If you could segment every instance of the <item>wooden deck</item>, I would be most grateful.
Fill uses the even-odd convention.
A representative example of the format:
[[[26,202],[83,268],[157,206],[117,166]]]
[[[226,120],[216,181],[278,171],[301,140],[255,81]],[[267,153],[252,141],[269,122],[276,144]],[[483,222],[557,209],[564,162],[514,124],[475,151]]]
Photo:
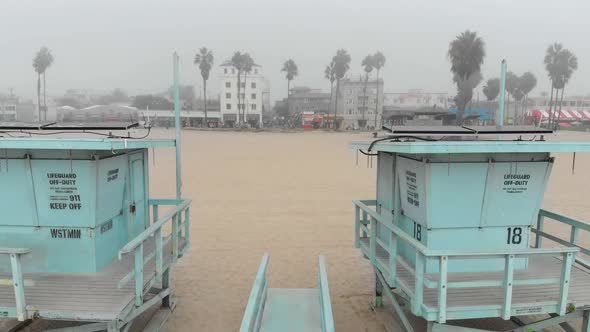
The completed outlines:
[[[503,287],[475,287],[473,288],[449,288],[447,296],[447,309],[486,306],[499,308],[504,304]],[[560,284],[546,284],[544,285],[519,285],[513,287],[513,306],[523,305],[529,306],[535,303],[540,304],[557,301],[560,288]],[[558,257],[534,256],[529,259],[529,268],[525,270],[514,270],[514,280],[543,279],[560,278],[562,262]],[[590,306],[590,271],[574,264],[572,269],[568,300],[577,307]],[[471,281],[502,281],[504,277],[503,271],[497,272],[457,273],[448,273],[448,282]],[[414,275],[397,263],[396,271],[400,282],[404,285],[409,296],[412,297],[415,284]],[[428,310],[438,311],[438,297],[437,288],[430,288],[424,287],[424,304]],[[376,258],[389,270],[389,254],[377,244],[376,249]],[[425,274],[425,281],[438,282],[439,274]],[[369,244],[369,238],[362,238],[361,244],[368,252]],[[405,262],[413,268],[413,263]]]
[[[53,319],[58,315],[64,319],[72,319],[90,321],[111,321],[116,319],[126,307],[131,306],[135,296],[134,278],[123,288],[117,288],[118,282],[134,268],[134,258],[133,254],[128,254],[120,261],[115,258],[114,262],[104,270],[96,274],[55,274],[25,273],[23,278],[32,280],[34,285],[25,288],[26,305],[37,309],[40,318]],[[0,307],[15,307],[15,299],[13,287],[2,286],[0,290]],[[153,258],[144,268],[144,287],[155,274],[155,262]],[[154,237],[144,243],[144,257],[153,252],[155,248]],[[170,241],[165,248],[163,257],[165,266],[171,262]],[[10,274],[0,274],[0,278],[13,278]],[[184,239],[179,237],[180,247],[184,247]]]

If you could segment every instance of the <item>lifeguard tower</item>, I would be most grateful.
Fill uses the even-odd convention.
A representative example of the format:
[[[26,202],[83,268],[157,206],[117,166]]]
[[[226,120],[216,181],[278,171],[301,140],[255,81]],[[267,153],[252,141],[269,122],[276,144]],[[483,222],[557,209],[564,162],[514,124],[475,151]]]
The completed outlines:
[[[138,123],[0,123],[0,208],[3,212],[0,227],[0,317],[17,319],[23,323],[38,319],[76,321],[81,325],[52,331],[129,331],[137,318],[160,303],[159,309],[147,324],[145,331],[158,331],[175,306],[169,278],[171,267],[190,246],[190,200],[181,198],[180,125],[176,100],[176,139],[149,139],[131,134],[130,130],[138,127]],[[149,170],[151,150],[165,147],[176,148],[176,198],[156,199],[149,197]],[[178,58],[175,54],[175,86],[177,91]]]
[[[370,142],[353,143],[351,147],[377,159],[376,200],[354,200],[356,245],[374,266],[376,278],[376,304],[380,306],[383,293],[390,299],[393,307],[407,331],[414,331],[402,306],[427,321],[429,331],[483,331],[446,324],[451,320],[499,317],[506,320],[511,319],[522,326],[513,331],[532,331],[560,324],[566,331],[575,331],[568,322],[583,317],[582,331],[590,331],[590,265],[579,254],[589,255],[590,251],[578,244],[580,233],[590,231],[590,225],[586,223],[540,208],[555,157],[551,153],[575,153],[590,151],[590,143],[546,141],[551,131],[538,128],[502,126],[500,119],[498,127],[389,127],[386,137]],[[545,217],[571,229],[570,239],[563,239],[543,231]],[[517,316],[547,314],[546,319],[528,324],[522,323]],[[543,237],[560,245],[553,248],[542,248]]]

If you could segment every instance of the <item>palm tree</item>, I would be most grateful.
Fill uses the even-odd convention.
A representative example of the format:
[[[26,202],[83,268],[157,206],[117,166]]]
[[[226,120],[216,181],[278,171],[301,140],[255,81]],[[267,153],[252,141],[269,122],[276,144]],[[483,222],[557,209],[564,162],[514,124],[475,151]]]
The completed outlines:
[[[557,85],[555,84],[560,85],[559,79],[560,80],[558,71],[557,66],[558,59],[563,48],[562,44],[558,43],[553,44],[548,46],[546,50],[546,54],[544,58],[544,64],[551,82],[551,92],[549,104],[549,113],[548,126],[551,127],[553,119],[553,105],[554,107],[553,98],[553,92]],[[557,101],[557,93],[555,98]]]
[[[336,81],[336,97],[335,104],[334,121],[333,128],[336,129],[336,121],[338,101],[340,81],[343,78],[350,67],[351,57],[347,52],[347,51],[343,49],[339,49],[336,54],[333,58],[334,65],[334,69]]]
[[[519,78],[516,74],[510,71],[506,73],[505,90],[507,92],[506,97],[507,97],[506,102],[507,107],[506,114],[509,115],[510,109],[510,96],[511,96],[515,99],[518,92]]]
[[[498,97],[500,88],[500,86],[499,88],[500,82],[498,78],[494,78],[492,79],[488,79],[485,86],[484,85],[483,90],[482,90],[488,101],[492,101],[496,99]]]
[[[40,122],[41,120],[41,113],[40,90],[41,85],[40,78],[42,73],[43,77],[43,84],[44,116],[46,121],[47,115],[46,86],[46,71],[52,64],[54,60],[53,56],[48,48],[44,46],[37,53],[33,61],[33,66],[38,76],[37,86],[38,102],[38,107],[39,109],[38,114]]]
[[[237,72],[237,84],[238,96],[237,94],[238,100],[238,111],[237,115],[238,119],[238,123],[241,123],[240,114],[241,107],[242,107],[240,102],[241,82],[241,75],[244,68],[245,63],[244,62],[244,56],[241,52],[237,51],[238,52],[235,52],[230,61],[230,62]]]
[[[557,68],[559,74],[559,78],[558,82],[560,86],[562,91],[561,96],[559,107],[559,113],[557,121],[558,126],[561,116],[561,110],[563,101],[565,85],[568,83],[573,73],[577,68],[578,64],[577,57],[570,51],[566,49],[563,49],[558,57]]]
[[[376,129],[377,125],[377,117],[379,113],[378,104],[379,106],[379,79],[380,69],[385,65],[386,59],[384,55],[381,52],[377,51],[373,56],[373,66],[376,70],[377,72],[376,83],[377,81],[376,92],[377,99],[375,106],[375,116],[374,126]]]
[[[246,118],[247,114],[248,104],[246,101],[247,95],[246,91],[247,89],[247,74],[251,73],[252,69],[255,64],[253,59],[252,58],[248,53],[244,53],[243,56],[243,60],[244,66],[243,70],[244,76],[244,91],[242,101],[242,110],[245,123],[246,122],[248,122]]]
[[[324,77],[330,81],[330,100],[328,108],[328,114],[329,112],[329,108],[330,108],[332,104],[333,90],[333,84],[336,78],[335,75],[335,63],[333,58],[329,65],[327,66],[326,67],[324,71]]]
[[[207,90],[206,85],[208,78],[209,80],[210,71],[212,67],[214,60],[213,53],[205,47],[202,47],[196,55],[195,54],[194,65],[198,64],[201,74],[203,80],[204,100],[204,105],[205,125],[208,126],[207,105]]]
[[[525,107],[528,103],[528,96],[531,91],[536,87],[537,81],[535,75],[530,72],[526,72],[520,77],[519,82],[519,87],[524,97],[523,101],[521,105],[521,110],[524,110]]]
[[[362,119],[359,123],[359,127],[364,128],[366,125],[365,113],[367,109],[367,87],[368,83],[369,75],[372,71],[374,67],[374,60],[372,55],[367,55],[362,61],[361,65],[362,65],[365,72],[365,81],[363,91],[363,98],[362,115]]]
[[[296,64],[293,59],[288,59],[288,60],[284,62],[283,67],[281,71],[286,73],[286,78],[288,83],[287,88],[287,106],[289,109],[290,103],[290,83],[298,74],[298,68]]]
[[[457,85],[458,89],[458,94],[455,99],[458,107],[457,122],[458,126],[462,123],[466,105],[471,101],[473,94],[473,88],[475,88],[481,79],[480,69],[485,57],[485,44],[482,38],[477,36],[477,33],[467,30],[456,37],[449,45],[448,56],[451,62],[451,71],[454,75],[453,79]]]

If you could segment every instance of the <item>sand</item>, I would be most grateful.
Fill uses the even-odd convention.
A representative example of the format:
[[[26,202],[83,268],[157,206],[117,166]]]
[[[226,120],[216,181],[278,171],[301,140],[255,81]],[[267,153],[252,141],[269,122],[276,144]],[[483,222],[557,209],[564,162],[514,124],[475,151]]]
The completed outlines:
[[[185,131],[183,135],[184,195],[193,198],[193,246],[190,253],[175,267],[173,277],[179,304],[165,331],[236,331],[239,327],[248,296],[261,257],[266,251],[271,254],[268,277],[271,287],[317,287],[318,254],[326,255],[336,329],[340,331],[386,331],[370,309],[373,287],[372,268],[353,245],[353,211],[351,200],[357,198],[374,198],[376,169],[367,167],[366,157],[359,158],[358,166],[354,153],[347,148],[350,141],[370,139],[368,134],[310,132],[289,134]],[[559,154],[543,206],[581,219],[590,220],[587,195],[590,182],[590,155],[577,154],[575,175],[572,175],[572,154]],[[172,180],[174,172],[171,152],[156,152],[156,165],[150,178],[153,196],[171,195],[174,191]],[[559,140],[590,141],[590,135],[583,133],[563,133]],[[590,245],[590,237],[582,232],[580,240]],[[565,236],[569,235],[569,230],[560,226],[559,231]],[[558,227],[549,227],[554,232]]]
[[[268,276],[270,287],[317,287],[318,255],[323,254],[326,258],[336,328],[338,332],[386,331],[382,319],[378,320],[369,305],[372,299],[373,277],[371,266],[354,247],[352,199],[374,199],[376,169],[367,167],[366,157],[359,157],[358,166],[354,153],[347,148],[350,141],[371,139],[369,134],[311,132],[286,134],[279,133],[183,131],[183,196],[193,199],[192,222],[192,249],[173,269],[173,282],[178,305],[164,331],[237,331],[261,257],[266,252],[271,254]],[[587,207],[590,182],[590,154],[577,154],[575,175],[572,175],[572,154],[559,154],[544,203],[544,207],[585,220],[590,220],[590,211]],[[150,176],[151,197],[174,197],[174,149],[157,149]],[[590,141],[590,133],[564,133],[560,139]],[[154,132],[154,137],[173,137],[172,130]],[[569,229],[561,227],[547,227],[551,231],[558,231],[565,236],[569,236]],[[590,237],[582,232],[581,241],[590,246]]]

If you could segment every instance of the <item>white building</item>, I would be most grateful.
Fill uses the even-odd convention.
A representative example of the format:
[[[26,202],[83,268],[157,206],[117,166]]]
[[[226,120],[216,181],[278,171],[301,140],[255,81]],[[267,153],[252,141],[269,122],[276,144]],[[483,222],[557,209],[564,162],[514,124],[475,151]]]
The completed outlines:
[[[263,123],[263,111],[269,111],[270,107],[267,103],[269,99],[269,85],[262,73],[262,67],[255,64],[250,73],[242,74],[240,80],[241,85],[240,90],[240,101],[238,106],[238,84],[237,71],[228,61],[220,66],[220,81],[221,87],[220,102],[221,118],[224,126],[232,126],[239,122],[243,122],[245,118],[249,125],[262,127]]]
[[[452,104],[452,100],[449,100],[448,94],[443,92],[427,92],[421,89],[411,89],[407,92],[399,93],[384,93],[384,106],[402,109],[440,108],[447,109]]]
[[[342,121],[340,128],[348,129],[349,128],[380,128],[382,121],[383,97],[383,80],[369,79],[366,83],[364,76],[360,75],[357,80],[352,74],[349,78],[345,78],[340,81],[340,92],[338,95],[338,113],[337,122],[340,116]],[[337,95],[336,90],[334,90],[334,95]]]

